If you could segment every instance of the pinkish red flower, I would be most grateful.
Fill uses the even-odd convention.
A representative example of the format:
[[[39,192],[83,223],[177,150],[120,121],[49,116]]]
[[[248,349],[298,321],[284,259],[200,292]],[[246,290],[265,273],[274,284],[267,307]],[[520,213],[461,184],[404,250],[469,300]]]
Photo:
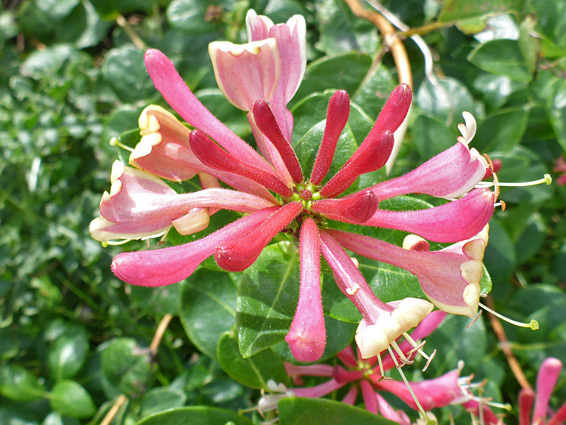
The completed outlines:
[[[311,176],[305,176],[290,143],[294,121],[286,106],[297,89],[305,69],[304,20],[295,16],[283,25],[273,25],[268,19],[249,12],[247,20],[251,43],[241,46],[214,43],[210,46],[217,82],[229,100],[246,111],[262,156],[209,112],[186,85],[164,53],[150,48],[144,56],[149,76],[168,104],[196,130],[189,130],[171,114],[159,107],[148,106],[139,120],[142,139],[130,157],[130,165],[139,169],[122,167],[120,176],[114,176],[112,192],[103,196],[100,218],[91,225],[92,236],[104,242],[112,238],[145,238],[166,232],[172,226],[184,234],[206,227],[208,215],[222,208],[249,214],[206,237],[184,245],[147,251],[121,253],[112,262],[112,269],[119,278],[131,284],[147,286],[169,285],[189,277],[205,258],[213,256],[220,267],[233,272],[248,268],[279,231],[294,232],[301,255],[301,286],[298,306],[287,340],[297,360],[316,361],[324,351],[325,335],[320,296],[320,254],[326,258],[340,288],[364,316],[355,337],[364,357],[374,357],[417,324],[432,310],[433,305],[425,300],[410,298],[386,305],[376,297],[344,248],[365,256],[405,267],[418,276],[425,293],[438,307],[457,314],[472,315],[477,307],[481,262],[487,236],[478,236],[492,215],[496,196],[486,189],[471,190],[486,175],[487,162],[468,146],[476,127],[472,116],[465,115],[466,123],[456,144],[406,175],[341,197],[360,175],[378,170],[387,162],[393,147],[393,134],[405,118],[413,97],[409,85],[399,85],[391,94],[371,131],[345,165],[325,183],[339,137],[349,117],[349,97],[345,91],[337,91],[329,101],[325,131]],[[439,252],[419,252],[391,246],[349,233],[332,230],[332,220],[409,231],[432,241],[456,243]],[[425,193],[437,197],[458,199],[439,207],[409,212],[381,210],[379,201],[409,193]],[[187,194],[177,194],[155,176],[179,182],[199,174],[203,190]],[[220,181],[236,190],[220,188]]]
[[[537,375],[536,388],[536,392],[528,388],[522,389],[519,395],[519,425],[560,425],[566,421],[566,403],[564,403],[558,411],[554,412],[549,407],[550,398],[562,369],[562,363],[559,359],[548,357],[542,364]],[[531,415],[531,411],[534,403],[534,408]]]

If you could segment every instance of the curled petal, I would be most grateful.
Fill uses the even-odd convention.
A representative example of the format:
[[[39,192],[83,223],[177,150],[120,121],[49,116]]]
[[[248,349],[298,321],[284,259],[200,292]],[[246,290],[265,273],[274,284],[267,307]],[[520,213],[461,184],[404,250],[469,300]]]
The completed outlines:
[[[452,147],[444,151],[410,172],[400,177],[382,182],[369,188],[382,200],[388,199],[395,196],[413,193],[421,193],[442,198],[456,198],[467,193],[484,178],[486,172],[489,168],[486,160],[474,149],[470,150],[465,143],[459,142]]]
[[[224,269],[230,271],[242,271],[252,265],[259,256],[264,248],[274,236],[285,228],[303,209],[302,204],[298,202],[293,202],[281,207],[266,219],[264,223],[252,232],[240,237],[219,244],[215,251],[215,259],[218,265]]]
[[[193,153],[188,144],[190,130],[181,123],[175,116],[158,105],[150,105],[143,110],[138,120],[141,135],[141,139],[130,156],[129,161],[131,165],[163,178],[174,181],[182,181],[190,179],[199,171],[203,169],[204,165]]]
[[[212,255],[219,244],[233,238],[237,238],[247,234],[263,222],[278,208],[271,207],[256,212],[244,217],[201,239],[190,243],[162,249],[122,253],[114,258],[111,267],[118,278],[130,284],[154,287],[172,284],[180,281],[191,275],[203,260]]]
[[[415,211],[388,211],[378,209],[374,215],[363,224],[378,227],[402,230],[419,235],[429,240],[440,242],[455,242],[472,237],[481,231],[489,221],[494,211],[495,195],[487,189],[475,189],[464,197],[440,206],[428,209]]]
[[[482,274],[482,258],[488,239],[487,228],[475,237],[469,240],[461,242],[439,251],[427,252],[411,251],[403,249],[371,237],[333,230],[327,230],[341,245],[363,256],[394,265],[406,269],[417,277],[425,295],[439,308],[449,313],[473,316],[477,311],[480,293],[480,282]]]
[[[487,425],[501,425],[501,421],[487,405],[473,399],[461,404],[463,407],[474,416],[477,418],[483,418],[484,424]],[[481,408],[481,413],[479,412]]]
[[[337,199],[324,199],[313,203],[311,209],[315,213],[321,214],[331,219],[351,223],[363,224],[374,215],[378,207],[378,199],[371,190],[366,190],[343,198]]]
[[[198,172],[203,182],[202,173],[210,174],[209,181],[213,176],[219,178],[227,184],[239,190],[250,193],[272,200],[274,199],[265,188],[247,178],[213,169],[202,163],[193,152],[189,144],[190,130],[178,120],[175,116],[159,106],[151,105],[143,110],[139,118],[139,124],[141,139],[130,156],[129,163],[133,166],[165,179],[176,181],[182,181],[190,179]],[[202,187],[208,187],[205,182]]]
[[[199,101],[187,86],[177,72],[172,62],[161,52],[155,49],[148,49],[145,54],[144,59],[147,70],[156,88],[176,112],[187,122],[192,126],[202,130],[215,140],[225,149],[237,158],[245,161],[270,173],[274,173],[270,166],[254,149],[222,123]]]
[[[209,44],[209,51],[218,85],[227,99],[237,107],[246,111],[251,111],[256,100],[270,100],[278,83],[281,69],[281,62],[277,42],[273,37],[267,39],[240,45],[225,41],[213,42]]]
[[[295,358],[300,361],[307,362],[314,362],[322,356],[326,343],[326,332],[322,306],[320,274],[320,245],[318,229],[313,219],[308,217],[302,225],[300,240],[300,261],[301,269],[300,292],[297,309],[288,334],[285,338]]]

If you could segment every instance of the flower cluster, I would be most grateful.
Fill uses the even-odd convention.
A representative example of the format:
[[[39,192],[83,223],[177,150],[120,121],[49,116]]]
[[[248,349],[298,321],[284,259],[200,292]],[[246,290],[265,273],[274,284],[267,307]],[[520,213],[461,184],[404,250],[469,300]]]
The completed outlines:
[[[341,196],[360,175],[378,170],[387,162],[393,147],[393,134],[405,119],[412,100],[411,87],[402,84],[392,92],[373,127],[356,151],[335,175],[327,179],[339,138],[349,119],[350,101],[346,91],[336,91],[328,103],[326,126],[310,176],[305,176],[290,141],[293,131],[293,116],[287,108],[305,73],[305,19],[294,15],[286,24],[275,25],[268,18],[249,11],[246,20],[250,42],[241,46],[226,42],[211,42],[209,49],[218,85],[228,100],[247,114],[260,154],[217,119],[191,92],[166,56],[153,48],[145,53],[146,68],[157,90],[180,116],[194,129],[190,130],[171,113],[158,106],[148,106],[139,117],[141,140],[129,157],[129,167],[117,162],[112,171],[112,189],[101,198],[100,216],[91,223],[91,236],[100,241],[145,238],[165,234],[172,226],[181,234],[191,234],[207,228],[210,215],[222,208],[243,213],[243,217],[205,237],[183,245],[160,249],[121,253],[112,261],[112,270],[121,279],[131,284],[152,287],[176,283],[190,276],[203,261],[212,255],[221,269],[240,272],[253,264],[266,245],[280,232],[294,233],[300,249],[300,294],[296,312],[286,339],[293,354],[299,361],[316,362],[324,352],[326,335],[321,299],[321,254],[330,266],[338,286],[363,315],[355,337],[363,358],[372,358],[388,348],[400,336],[419,324],[435,307],[450,313],[473,316],[478,308],[483,255],[487,240],[487,224],[494,210],[495,194],[486,188],[475,188],[490,167],[485,159],[468,146],[475,133],[475,120],[466,112],[456,144],[405,175]],[[347,251],[401,267],[416,275],[428,300],[410,298],[386,304],[376,297]],[[380,202],[413,192],[451,200],[442,206],[416,211],[391,211],[380,208]],[[335,221],[411,232],[402,248],[376,239],[332,228]],[[185,194],[176,193],[164,180],[185,181],[198,175],[203,190]],[[427,240],[453,244],[439,251],[430,252]]]
[[[287,388],[282,384],[270,383],[269,388],[273,394],[264,394],[258,404],[258,409],[262,414],[266,411],[276,409],[278,401],[283,398],[293,396],[313,398],[322,397],[349,385],[349,389],[341,401],[354,406],[360,392],[364,404],[367,410],[403,425],[412,425],[409,417],[403,410],[395,410],[379,392],[389,392],[400,398],[409,408],[420,411],[425,421],[430,419],[432,409],[443,407],[453,404],[460,404],[476,415],[476,409],[483,401],[472,394],[471,388],[478,385],[471,383],[471,377],[459,377],[463,365],[437,378],[409,384],[405,381],[397,381],[385,375],[387,371],[396,367],[412,355],[415,350],[407,340],[400,344],[401,355],[393,353],[381,359],[377,356],[364,360],[360,359],[359,350],[357,358],[350,346],[341,351],[337,356],[343,364],[334,366],[323,364],[300,366],[285,363],[286,370],[295,385],[303,385],[305,376],[331,378],[325,382],[311,387],[301,387]],[[427,315],[411,334],[411,339],[418,340],[426,337],[437,328],[447,314],[438,310]],[[484,415],[490,418],[496,417],[488,406],[482,405]]]

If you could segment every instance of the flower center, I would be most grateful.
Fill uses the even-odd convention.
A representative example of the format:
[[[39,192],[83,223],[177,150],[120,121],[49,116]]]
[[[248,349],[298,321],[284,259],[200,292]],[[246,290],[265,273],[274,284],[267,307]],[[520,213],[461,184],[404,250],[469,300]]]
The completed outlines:
[[[306,183],[302,182],[295,185],[293,190],[294,192],[293,196],[288,200],[293,201],[299,201],[303,204],[305,211],[302,215],[306,213],[313,214],[311,211],[311,207],[313,202],[322,198],[319,192],[320,186],[310,183]]]

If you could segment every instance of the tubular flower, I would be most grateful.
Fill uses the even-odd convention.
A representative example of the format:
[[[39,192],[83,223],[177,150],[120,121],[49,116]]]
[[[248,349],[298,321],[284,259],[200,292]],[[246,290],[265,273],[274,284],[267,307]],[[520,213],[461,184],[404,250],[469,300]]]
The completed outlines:
[[[320,254],[328,261],[339,287],[363,315],[356,338],[364,357],[372,357],[386,349],[430,313],[434,305],[425,300],[410,298],[386,305],[377,298],[344,249],[404,267],[418,276],[426,294],[438,307],[459,314],[470,314],[477,306],[481,259],[486,239],[478,236],[493,214],[495,197],[488,189],[468,191],[484,177],[487,165],[467,147],[472,136],[473,118],[466,117],[462,138],[455,145],[407,175],[345,196],[341,196],[360,175],[378,170],[387,162],[393,146],[393,134],[402,123],[412,102],[411,87],[401,84],[391,94],[370,132],[349,160],[335,175],[326,179],[340,135],[349,120],[349,94],[339,90],[330,98],[325,129],[311,176],[305,176],[291,144],[292,117],[285,106],[295,92],[304,72],[304,18],[295,16],[284,25],[273,25],[268,19],[249,12],[247,21],[251,44],[240,46],[213,43],[210,48],[219,85],[230,100],[247,110],[262,156],[210,113],[185,84],[168,58],[153,48],[145,53],[145,63],[152,81],[169,105],[195,129],[190,131],[170,113],[157,106],[146,107],[139,120],[141,139],[129,158],[133,168],[116,165],[110,193],[104,194],[100,209],[102,217],[94,220],[91,226],[92,237],[104,242],[118,238],[132,239],[156,236],[174,227],[184,235],[207,227],[208,216],[221,208],[247,214],[216,232],[187,244],[155,250],[122,253],[113,260],[112,269],[119,278],[134,285],[161,286],[178,282],[190,276],[204,259],[213,256],[220,267],[233,272],[249,268],[273,238],[282,231],[295,237],[300,247],[301,281],[299,302],[287,339],[295,358],[313,362],[323,354],[326,339],[320,289]],[[439,252],[413,252],[394,247],[390,253],[370,254],[374,242],[363,237],[330,229],[332,221],[405,230],[434,241],[457,243]],[[405,193],[422,193],[451,198],[464,195],[451,203],[420,211],[388,211],[380,208],[379,201]],[[198,174],[204,190],[180,195],[159,178],[181,182]],[[242,66],[242,78],[234,78],[235,68]],[[221,181],[236,190],[220,188]]]
[[[551,419],[546,420],[550,411],[549,406],[550,398],[562,369],[562,362],[555,358],[547,358],[542,364],[537,375],[536,388],[536,393],[528,388],[522,389],[519,395],[519,425],[559,425],[566,421],[566,403],[562,405],[560,409],[551,415]],[[531,415],[531,410],[534,403],[534,408]]]
[[[272,410],[277,408],[276,404],[281,398],[295,396],[313,398],[322,397],[346,386],[351,386],[341,401],[354,406],[360,393],[367,410],[403,425],[412,425],[409,417],[401,410],[395,410],[379,393],[385,391],[396,395],[411,408],[422,412],[451,405],[482,401],[469,391],[477,384],[471,384],[469,377],[460,377],[463,364],[461,363],[458,368],[436,378],[413,383],[394,380],[383,374],[395,367],[401,360],[400,355],[395,354],[395,359],[390,355],[384,358],[382,364],[377,364],[379,358],[375,357],[365,360],[361,359],[359,351],[357,357],[350,345],[336,355],[343,364],[334,366],[325,364],[309,365],[299,365],[285,364],[286,371],[296,386],[304,384],[303,376],[326,377],[327,381],[312,387],[301,387],[287,388],[282,384],[276,385],[272,382],[269,386],[270,390],[280,393],[276,395],[265,395],[260,399],[258,407],[263,414],[266,405]],[[416,339],[425,338],[439,326],[447,313],[436,311],[429,314],[416,328],[410,337]],[[412,354],[412,348],[406,341],[400,344],[403,356],[409,358]],[[488,407],[484,406],[487,411],[491,412]]]

